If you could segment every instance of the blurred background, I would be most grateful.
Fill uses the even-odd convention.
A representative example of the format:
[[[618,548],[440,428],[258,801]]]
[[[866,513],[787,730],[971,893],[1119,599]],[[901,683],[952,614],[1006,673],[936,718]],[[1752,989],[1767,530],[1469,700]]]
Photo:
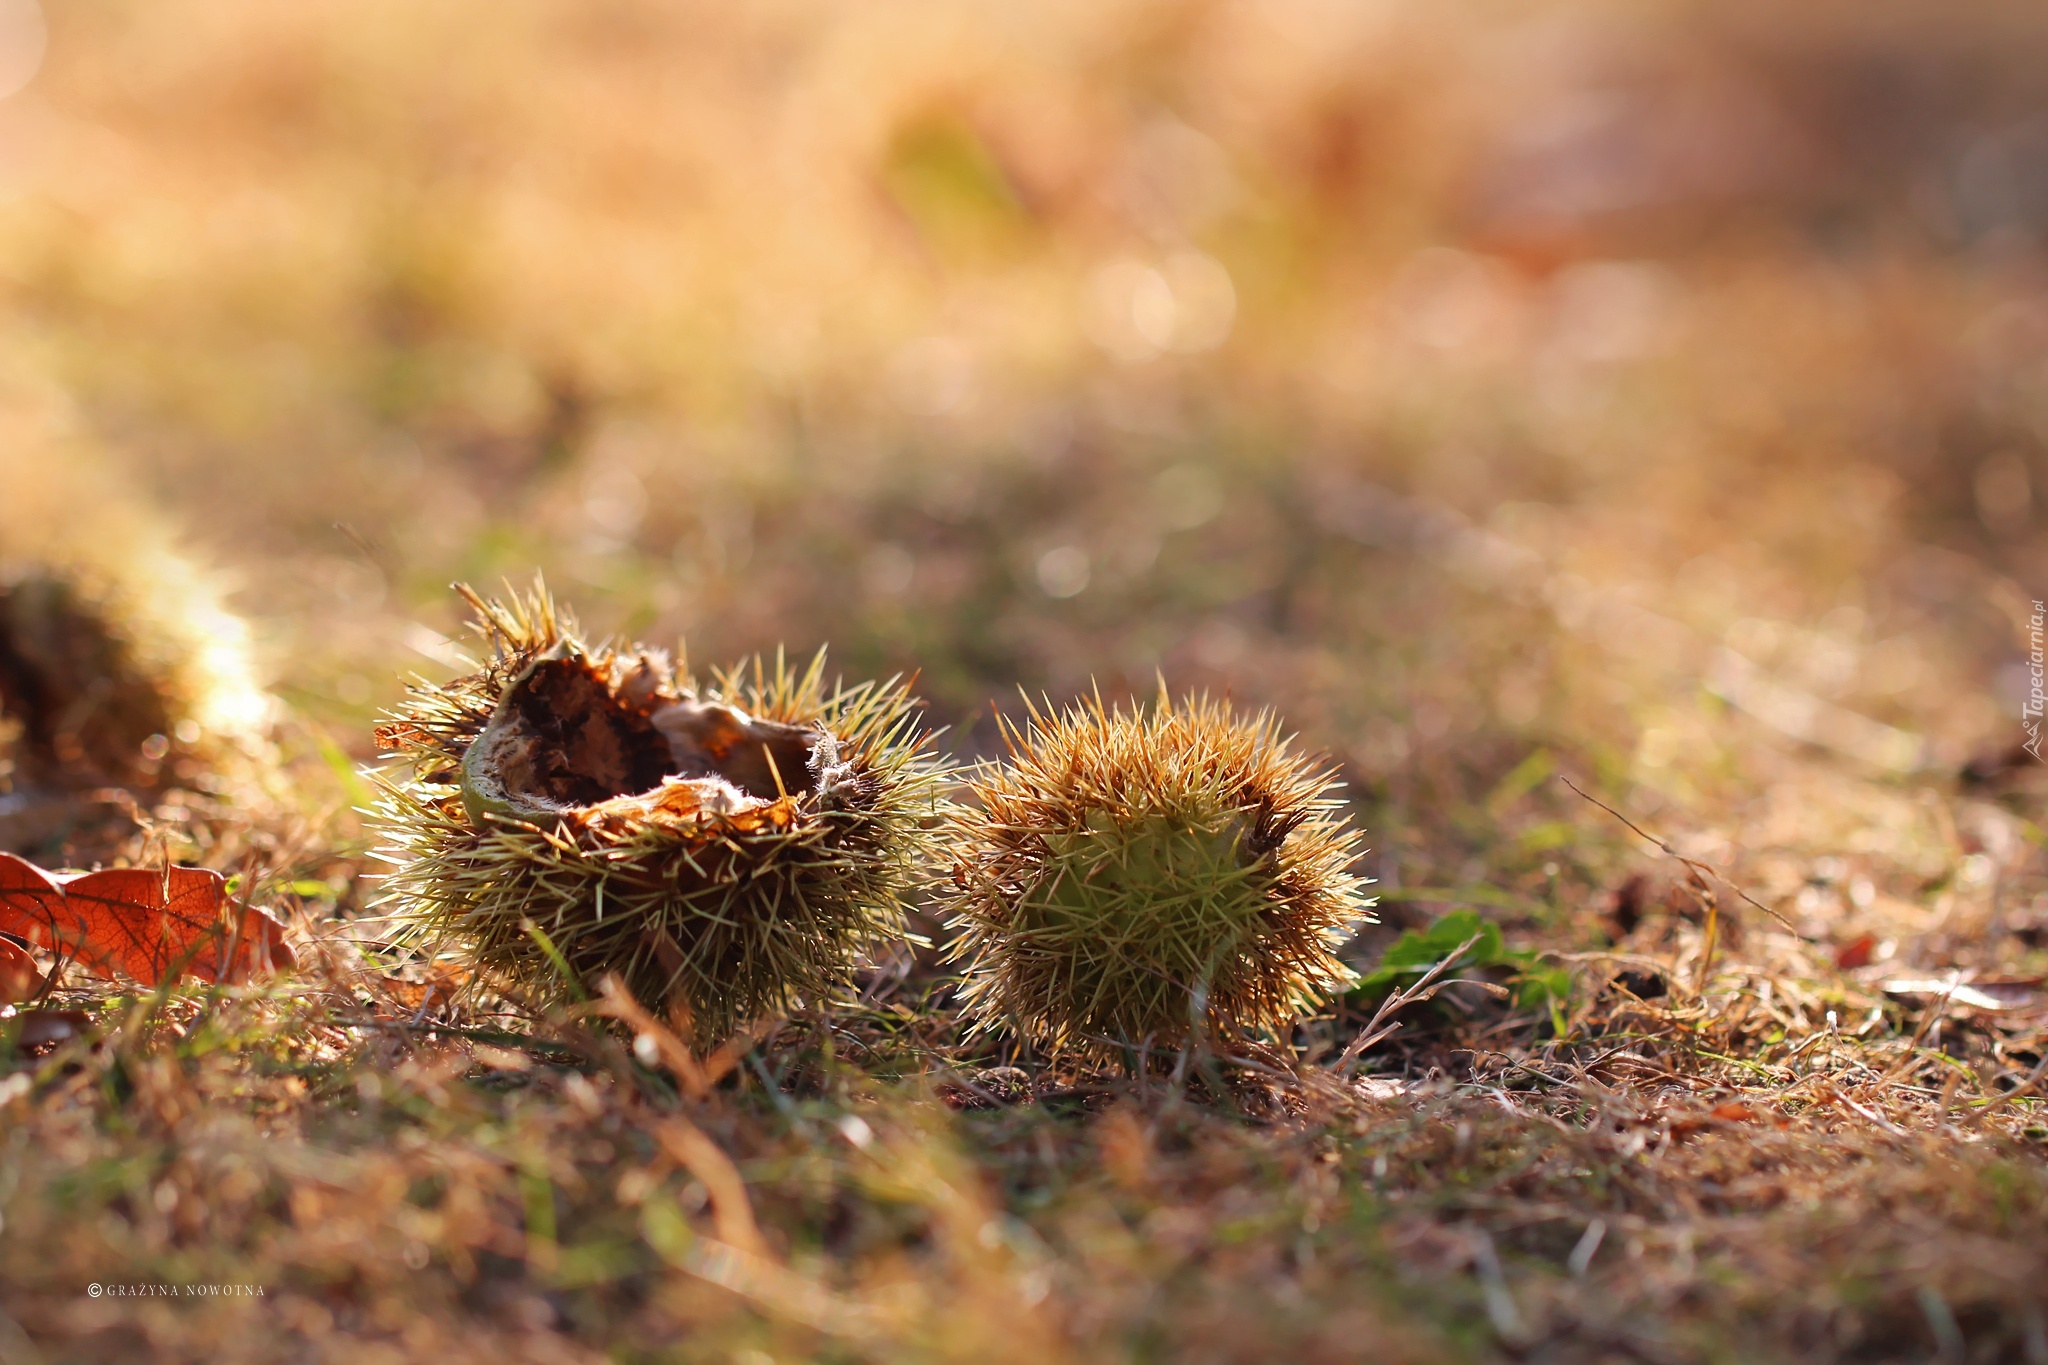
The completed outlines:
[[[1873,785],[1910,822],[1913,782],[2016,767],[2033,595],[2048,591],[2048,9],[2026,3],[1396,4],[1380,0],[1057,0],[1021,5],[630,0],[0,0],[0,557],[153,558],[135,573],[246,618],[249,667],[321,741],[357,757],[409,671],[447,677],[460,619],[448,582],[526,581],[537,567],[595,630],[687,644],[699,667],[781,645],[863,675],[913,671],[960,754],[991,750],[990,709],[1031,693],[1205,688],[1274,707],[1339,765],[1372,828],[1382,884],[1572,876],[1551,768],[1586,772],[1640,812],[1767,831],[1803,772]],[[1858,848],[1892,846],[1866,810]],[[197,575],[150,569],[173,545]]]

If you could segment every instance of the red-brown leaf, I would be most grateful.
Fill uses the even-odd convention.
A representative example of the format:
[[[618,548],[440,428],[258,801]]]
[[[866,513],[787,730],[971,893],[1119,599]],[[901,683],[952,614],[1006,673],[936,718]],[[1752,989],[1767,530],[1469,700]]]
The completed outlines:
[[[0,1004],[12,1004],[31,999],[41,988],[44,979],[31,956],[12,941],[0,938]]]
[[[256,970],[294,965],[279,924],[262,910],[228,901],[224,879],[215,871],[194,868],[112,869],[86,873],[51,874],[12,854],[0,853],[0,929],[72,958],[102,977],[123,973],[149,986],[161,983],[167,975],[189,973],[211,982],[240,982]]]
[[[1852,970],[1869,965],[1874,959],[1878,941],[1875,935],[1866,933],[1837,948],[1834,964],[1841,970]]]

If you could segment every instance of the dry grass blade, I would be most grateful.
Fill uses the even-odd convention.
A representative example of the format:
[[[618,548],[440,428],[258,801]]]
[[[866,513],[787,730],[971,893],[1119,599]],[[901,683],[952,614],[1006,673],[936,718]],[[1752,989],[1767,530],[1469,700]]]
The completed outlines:
[[[664,1120],[656,1129],[663,1149],[701,1181],[709,1193],[719,1237],[730,1246],[750,1256],[765,1257],[766,1252],[741,1175],[729,1156],[696,1125],[678,1116]]]
[[[2042,1058],[2024,1080],[2010,1089],[1988,1099],[1972,1111],[1972,1118],[1979,1118],[1988,1115],[2006,1105],[2025,1099],[2038,1091],[2044,1078],[2048,1078],[2048,1052]]]
[[[636,1041],[645,1038],[682,1088],[692,1099],[701,1100],[707,1096],[716,1080],[683,1041],[639,1005],[617,973],[606,974],[600,985],[601,999],[593,1006],[597,1012],[626,1024],[634,1033]]]
[[[1351,1066],[1366,1049],[1385,1039],[1400,1028],[1399,1020],[1381,1024],[1407,1006],[1429,1000],[1441,986],[1437,979],[1465,956],[1481,939],[1482,935],[1475,934],[1429,969],[1412,985],[1395,992],[1382,1001],[1367,1024],[1339,1055],[1331,1068],[1340,1078],[1347,1077]]]

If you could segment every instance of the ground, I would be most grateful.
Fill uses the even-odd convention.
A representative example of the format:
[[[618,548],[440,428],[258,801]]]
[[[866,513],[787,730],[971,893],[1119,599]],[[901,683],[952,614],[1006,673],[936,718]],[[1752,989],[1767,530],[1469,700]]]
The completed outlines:
[[[27,1359],[2048,1360],[2047,773],[2026,746],[2048,571],[2048,179],[2041,135],[2048,24],[2017,6],[1460,9],[1119,3],[1042,10],[431,3],[50,6],[41,71],[1,103],[0,566],[0,845],[51,867],[193,860],[284,920],[299,968],[241,987],[64,980],[68,1038],[9,1025],[0,1070],[0,1353]],[[415,671],[446,680],[468,646],[450,581],[527,583],[537,569],[594,630],[686,649],[693,666],[823,646],[849,679],[910,676],[954,761],[992,761],[1025,699],[1202,691],[1265,707],[1338,769],[1380,915],[1344,948],[1366,984],[1279,1035],[1086,1064],[963,1033],[938,949],[885,952],[850,986],[701,1059],[630,1008],[526,1009],[400,944],[365,823],[373,728]],[[129,663],[73,651],[115,744],[71,744],[12,680],[49,635],[19,586],[51,568],[103,606]],[[1476,939],[1440,995],[1381,1007],[1418,972]]]

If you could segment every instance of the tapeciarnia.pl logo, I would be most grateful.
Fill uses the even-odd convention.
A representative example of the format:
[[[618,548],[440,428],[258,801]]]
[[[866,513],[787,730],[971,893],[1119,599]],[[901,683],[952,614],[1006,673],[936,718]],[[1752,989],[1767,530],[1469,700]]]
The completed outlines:
[[[2048,667],[2044,667],[2044,620],[2048,620],[2048,605],[2035,599],[2030,624],[2029,644],[2030,688],[2028,698],[2023,707],[2023,718],[2029,738],[2024,748],[2038,760],[2042,759],[2041,745],[2043,741],[2042,722],[2044,710],[2048,710],[2048,687],[2044,687],[2044,674],[2048,674]]]

